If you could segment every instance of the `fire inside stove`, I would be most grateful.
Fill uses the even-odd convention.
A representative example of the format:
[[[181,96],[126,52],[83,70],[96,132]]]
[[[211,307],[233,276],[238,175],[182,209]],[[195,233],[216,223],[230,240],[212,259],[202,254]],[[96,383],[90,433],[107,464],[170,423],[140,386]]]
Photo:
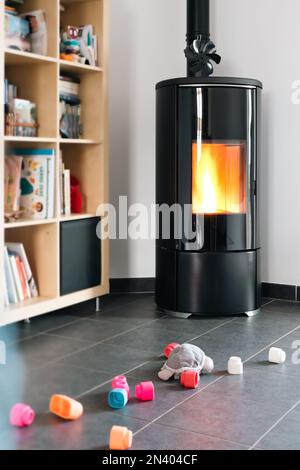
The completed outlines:
[[[242,214],[246,213],[246,180],[245,143],[234,144],[212,143],[196,142],[192,143],[192,204],[193,214]]]

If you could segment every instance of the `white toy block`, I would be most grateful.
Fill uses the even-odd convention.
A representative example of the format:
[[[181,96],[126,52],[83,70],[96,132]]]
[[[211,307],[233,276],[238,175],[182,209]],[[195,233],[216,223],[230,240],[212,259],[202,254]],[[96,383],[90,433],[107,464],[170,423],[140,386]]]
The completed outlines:
[[[279,348],[271,347],[269,351],[269,362],[277,364],[282,364],[285,362],[286,358],[286,352]]]
[[[231,375],[242,375],[243,373],[243,365],[242,361],[240,357],[231,357],[228,362],[228,373]]]

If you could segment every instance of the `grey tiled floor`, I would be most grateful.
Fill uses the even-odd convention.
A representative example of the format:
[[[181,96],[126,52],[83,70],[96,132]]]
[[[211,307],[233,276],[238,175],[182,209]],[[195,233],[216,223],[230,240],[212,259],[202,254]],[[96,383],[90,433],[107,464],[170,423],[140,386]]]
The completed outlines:
[[[196,318],[185,320],[169,318],[156,311],[152,295],[112,295],[103,299],[103,313],[95,313],[94,301],[32,320],[29,325],[22,323],[0,329],[0,339],[7,343],[7,365],[0,367],[0,449],[107,449],[109,430],[115,424],[126,426],[134,432],[134,449],[228,449],[232,450],[261,449],[300,449],[300,365],[293,364],[292,357],[300,337],[300,304],[266,299],[261,315],[250,319],[243,317]],[[202,376],[198,390],[184,390],[177,381],[161,382],[156,375],[163,363],[162,352],[165,345],[172,341],[192,342],[205,350],[216,361],[214,374]],[[112,376],[126,374],[133,393],[135,384],[145,380],[153,380],[157,396],[154,402],[138,403],[134,397],[123,410],[113,411],[107,406],[107,396]],[[48,413],[49,397],[54,393],[66,394],[80,400],[84,407],[84,416],[76,422],[64,422]],[[32,427],[20,430],[8,426],[9,407],[20,401],[28,403],[37,411],[37,419]],[[240,355],[245,363],[244,376],[228,376],[225,369],[230,355]],[[287,351],[287,362],[283,365],[271,365],[266,361],[270,345],[278,345]]]

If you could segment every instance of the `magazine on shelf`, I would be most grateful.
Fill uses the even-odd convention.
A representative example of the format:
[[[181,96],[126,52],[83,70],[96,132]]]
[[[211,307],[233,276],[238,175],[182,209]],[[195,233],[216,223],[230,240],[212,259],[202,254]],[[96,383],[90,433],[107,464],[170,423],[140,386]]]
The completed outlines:
[[[21,260],[22,263],[24,267],[26,279],[26,281],[29,287],[30,297],[37,297],[38,295],[38,291],[36,283],[34,278],[32,272],[25,250],[24,245],[21,243],[7,243],[5,249],[17,254]]]

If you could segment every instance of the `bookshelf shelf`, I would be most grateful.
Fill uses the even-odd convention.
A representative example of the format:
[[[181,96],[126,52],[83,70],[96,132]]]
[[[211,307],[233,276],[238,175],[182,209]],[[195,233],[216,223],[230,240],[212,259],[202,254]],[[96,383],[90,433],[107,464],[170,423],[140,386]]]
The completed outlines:
[[[95,66],[95,67],[79,63],[71,62],[64,60],[60,60],[59,62],[61,71],[75,73],[93,73],[98,72],[98,73],[103,71],[104,70],[100,67]]]
[[[21,219],[15,222],[9,222],[4,224],[4,229],[9,229],[34,226],[50,224],[54,223],[58,220],[56,219],[43,219],[39,220],[29,219]]]
[[[11,49],[5,49],[5,65],[26,65],[31,64],[50,63],[56,63],[58,59],[52,58],[54,57],[40,55]]]
[[[99,141],[91,139],[60,139],[60,144],[67,145],[75,144],[80,145],[98,145],[102,144],[102,141]]]
[[[79,290],[66,295],[61,295],[62,275],[62,253],[61,230],[71,224],[81,227],[89,226],[91,219],[96,217],[97,209],[101,203],[108,203],[108,122],[107,115],[108,101],[107,82],[108,30],[108,0],[26,0],[19,10],[24,13],[33,10],[43,10],[46,14],[48,33],[48,52],[46,56],[3,48],[4,41],[0,41],[0,96],[4,95],[4,78],[18,87],[18,97],[29,100],[37,104],[38,126],[38,137],[32,138],[9,136],[4,136],[4,112],[0,113],[0,263],[3,267],[3,248],[6,243],[22,243],[38,287],[39,296],[4,308],[4,271],[0,271],[0,326],[44,314],[107,294],[109,290],[109,242],[105,240],[99,241],[101,245],[101,278],[98,285]],[[20,219],[10,223],[4,223],[4,189],[5,153],[9,148],[26,149],[51,149],[55,151],[55,210],[53,219]],[[59,56],[59,43],[60,25],[64,28],[70,24],[75,25],[92,24],[98,39],[98,53],[101,60],[99,65],[94,67],[61,60]],[[80,78],[80,87],[79,96],[81,100],[83,133],[81,139],[63,139],[60,135],[60,116],[59,97],[60,77],[63,73]],[[72,176],[78,178],[83,196],[83,214],[60,215],[60,192],[59,159],[60,151],[66,168],[70,170]],[[4,31],[4,2],[0,3],[0,31]],[[60,3],[65,7],[63,12],[60,11]]]
[[[35,137],[24,137],[8,136],[4,136],[4,141],[6,142],[25,143],[30,143],[35,144],[35,143],[39,144],[48,143],[56,143],[58,139],[54,138],[40,137],[33,138]]]

